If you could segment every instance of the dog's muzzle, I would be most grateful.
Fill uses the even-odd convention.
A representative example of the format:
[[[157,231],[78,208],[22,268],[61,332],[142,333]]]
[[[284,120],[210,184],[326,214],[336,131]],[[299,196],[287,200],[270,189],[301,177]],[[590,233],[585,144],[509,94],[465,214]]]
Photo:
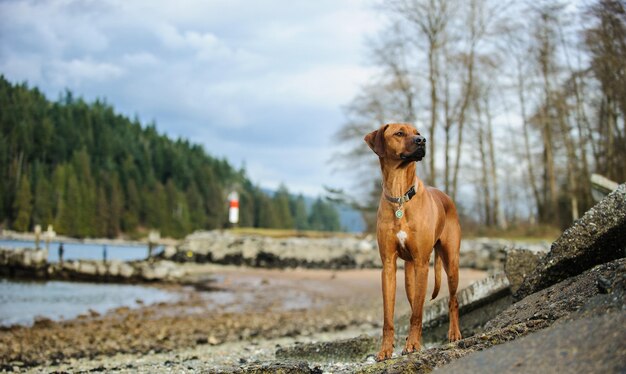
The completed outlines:
[[[416,149],[410,154],[401,156],[402,159],[408,161],[421,161],[426,153],[426,138],[418,134],[413,141],[416,145]]]

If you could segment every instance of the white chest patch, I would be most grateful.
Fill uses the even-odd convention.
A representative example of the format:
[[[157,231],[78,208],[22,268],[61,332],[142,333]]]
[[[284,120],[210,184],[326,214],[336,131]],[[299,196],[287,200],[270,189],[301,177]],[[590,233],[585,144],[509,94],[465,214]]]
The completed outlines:
[[[406,248],[406,241],[408,236],[406,232],[402,230],[400,230],[396,235],[402,248]]]

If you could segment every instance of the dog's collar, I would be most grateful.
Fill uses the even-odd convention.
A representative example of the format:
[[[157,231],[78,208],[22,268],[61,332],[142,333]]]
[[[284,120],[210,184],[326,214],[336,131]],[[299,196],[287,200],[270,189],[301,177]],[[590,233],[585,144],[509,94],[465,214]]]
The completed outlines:
[[[385,198],[390,202],[402,205],[403,204],[407,202],[416,194],[416,190],[415,185],[412,185],[409,189],[403,196],[399,197],[394,197],[390,196],[385,193],[384,194]]]

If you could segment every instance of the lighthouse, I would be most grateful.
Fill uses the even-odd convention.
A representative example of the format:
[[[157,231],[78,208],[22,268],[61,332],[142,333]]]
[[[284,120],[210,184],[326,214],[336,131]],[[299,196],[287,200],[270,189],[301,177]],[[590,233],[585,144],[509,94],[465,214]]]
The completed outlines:
[[[234,226],[238,223],[239,217],[239,197],[237,192],[236,191],[232,191],[228,196],[229,204],[229,221],[232,226]]]

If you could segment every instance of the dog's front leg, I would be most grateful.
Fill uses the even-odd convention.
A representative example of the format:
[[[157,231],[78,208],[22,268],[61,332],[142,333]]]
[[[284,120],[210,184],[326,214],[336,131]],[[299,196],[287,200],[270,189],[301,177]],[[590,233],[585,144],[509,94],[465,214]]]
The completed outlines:
[[[419,350],[421,346],[422,324],[423,307],[425,300],[428,272],[428,262],[414,263],[416,277],[415,281],[416,285],[413,302],[411,304],[412,308],[412,312],[410,320],[410,328],[405,347],[402,353],[405,354],[411,353]]]
[[[383,303],[384,314],[383,329],[382,345],[376,359],[378,362],[392,357],[394,338],[394,312],[396,288],[396,262],[397,256],[394,252],[394,255],[386,256],[382,259],[383,265],[381,276],[382,283]]]

